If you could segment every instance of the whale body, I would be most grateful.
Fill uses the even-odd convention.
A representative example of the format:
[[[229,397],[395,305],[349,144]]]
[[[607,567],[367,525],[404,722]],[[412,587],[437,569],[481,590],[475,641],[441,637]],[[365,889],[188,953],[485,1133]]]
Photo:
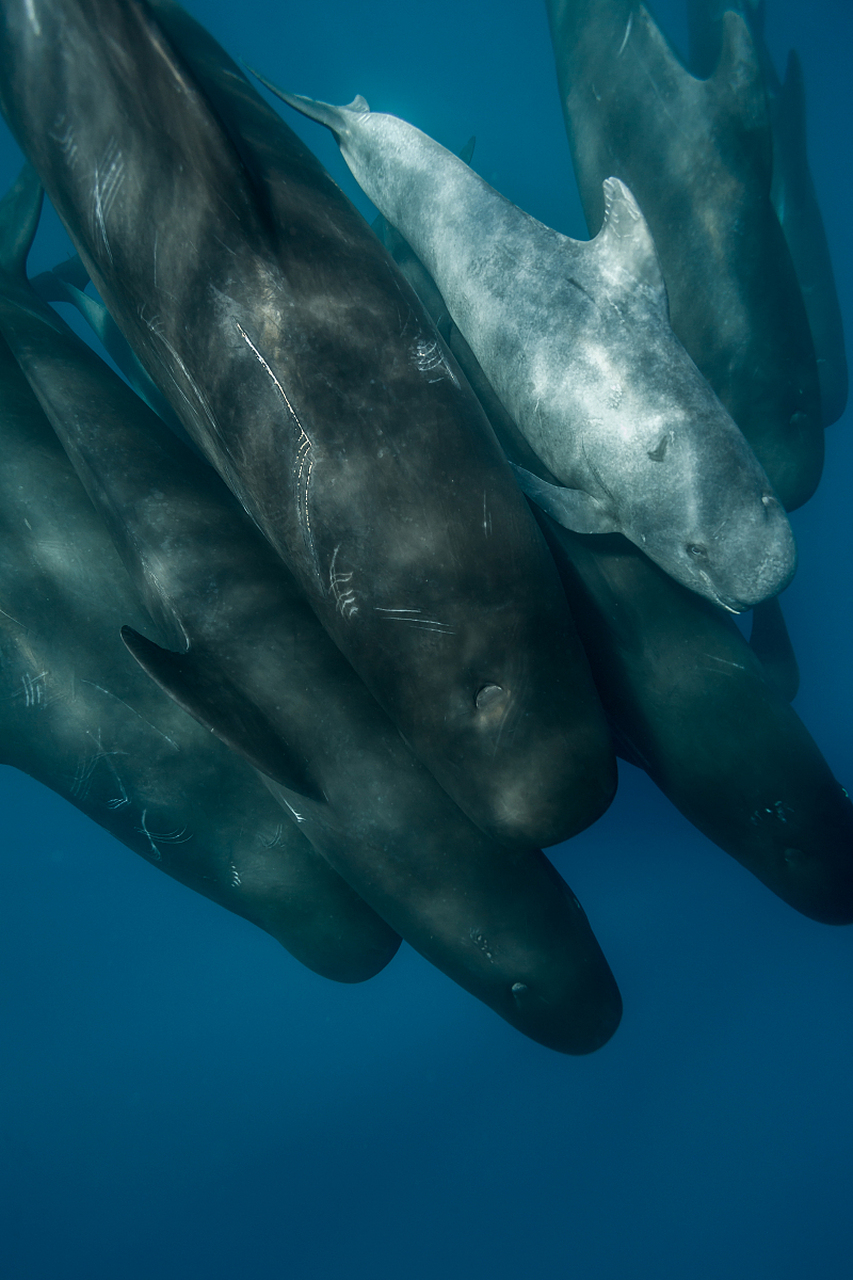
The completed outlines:
[[[793,576],[796,560],[793,536],[778,497],[742,435],[672,332],[663,280],[648,228],[630,191],[616,178],[604,182],[605,218],[600,234],[590,243],[576,242],[539,223],[502,197],[454,155],[399,118],[371,112],[362,98],[347,107],[334,107],[275,90],[290,105],[331,128],[356,179],[386,219],[405,237],[436,283],[451,315],[500,399],[533,450],[560,483],[558,487],[519,472],[525,492],[566,527],[582,533],[622,532],[676,580],[736,613],[780,591]]]
[[[721,54],[712,77],[699,81],[683,65],[639,0],[546,0],[563,114],[582,203],[591,234],[597,233],[603,219],[602,180],[614,174],[630,186],[654,238],[668,292],[672,328],[747,438],[787,511],[801,505],[814,493],[823,467],[824,445],[817,364],[806,312],[791,257],[771,200],[773,142],[765,89],[756,52],[744,19],[731,11],[723,16]]]
[[[108,0],[10,0],[0,32],[0,102],[113,317],[193,438],[294,575],[315,613],[415,752],[468,815],[492,836],[519,847],[559,842],[594,821],[613,799],[616,766],[607,729],[552,560],[475,398],[459,377],[417,299],[344,194],[208,34],[175,5]]]
[[[141,666],[178,704],[254,764],[298,831],[382,919],[422,954],[526,1034],[564,1052],[590,1052],[609,1038],[619,1021],[621,1002],[615,982],[578,901],[540,850],[509,850],[477,829],[419,762],[315,617],[287,570],[213,470],[171,434],[142,401],[37,297],[21,275],[0,275],[0,325],[104,523],[161,634],[172,637],[171,649],[149,639],[138,623],[122,629],[126,644]],[[35,219],[31,173],[17,184],[0,213],[20,209],[19,263]]]

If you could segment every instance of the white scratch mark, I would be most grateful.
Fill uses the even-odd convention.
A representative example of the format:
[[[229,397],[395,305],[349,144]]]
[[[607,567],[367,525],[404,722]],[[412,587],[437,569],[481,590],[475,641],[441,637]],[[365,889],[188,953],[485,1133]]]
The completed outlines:
[[[336,570],[336,560],[341,544],[339,543],[335,548],[329,565],[329,589],[335,601],[336,609],[344,619],[348,619],[358,612],[354,590],[348,585],[352,580],[354,572],[340,573]]]
[[[25,695],[25,706],[31,707],[41,703],[44,686],[44,681],[47,675],[46,669],[34,677],[27,672],[21,677]]]
[[[159,729],[127,703],[109,690],[91,681],[83,680],[81,683],[89,685],[97,689],[127,708],[130,712],[138,717],[173,747],[178,750],[178,745],[166,734]]]
[[[283,828],[281,824],[278,824],[274,835],[269,841],[261,837],[261,843],[265,848],[270,849],[276,848],[282,844]]]
[[[745,665],[729,660],[724,659],[716,655],[707,653],[703,655],[711,661],[719,664],[719,665],[733,668],[737,670],[745,670]]]
[[[440,634],[453,635],[456,631],[448,625],[438,620],[421,617],[422,610],[418,608],[405,609],[374,606],[374,611],[387,615],[385,620],[403,622],[420,629],[433,631]]]
[[[239,322],[235,321],[237,329],[252,352],[273,383],[277,392],[295,424],[298,434],[297,459],[295,479],[297,486],[297,508],[306,542],[310,550],[316,572],[319,578],[319,563],[311,527],[309,507],[309,488],[314,462],[312,442],[279,380]]]
[[[34,0],[26,0],[26,6],[27,16],[36,36],[40,38],[42,33],[39,20],[35,10]]]
[[[192,835],[185,826],[168,833],[158,834],[150,831],[146,823],[147,813],[147,808],[142,811],[141,820],[142,826],[134,828],[139,834],[144,834],[150,846],[153,859],[157,861],[161,860],[161,852],[157,847],[157,843],[166,844],[178,844],[185,843],[191,839]]]
[[[440,381],[449,376],[455,384],[456,380],[445,358],[438,341],[434,338],[429,341],[421,334],[414,343],[415,365],[421,373],[440,372],[441,377],[428,380],[430,384]]]
[[[492,532],[492,520],[491,515],[487,508],[487,495],[485,489],[483,492],[483,526],[485,537],[491,536]]]
[[[96,163],[94,173],[94,209],[98,228],[111,266],[114,265],[112,252],[108,237],[106,222],[123,178],[124,162],[117,150],[117,145],[114,139],[109,143],[102,161],[106,168],[102,178],[101,166]]]
[[[631,33],[633,21],[633,12],[629,16],[624,36],[616,56],[618,58],[621,56],[626,46]]]
[[[297,823],[305,822],[304,816],[298,813],[286,799],[284,796],[280,796],[280,798],[287,808],[293,815]]]
[[[27,629],[23,623],[16,619],[5,611],[0,608],[0,615],[7,618],[18,625]]]
[[[86,778],[90,779],[96,765],[99,761],[103,760],[111,772],[120,790],[120,796],[112,798],[105,803],[110,810],[115,811],[130,803],[129,797],[111,757],[128,754],[117,750],[104,750],[100,727],[96,735],[87,729],[87,736],[95,742],[98,750],[91,762],[91,767]]]
[[[179,368],[190,387],[194,393],[201,408],[217,439],[222,440],[216,419],[207,401],[175,347],[166,337],[161,328],[159,316],[147,321],[140,311],[140,317],[146,325],[149,330],[166,348]],[[173,383],[192,413],[193,406],[180,385],[170,372]]]
[[[56,141],[68,163],[72,166],[78,150],[72,122],[66,123],[67,118],[63,112],[57,119],[55,128],[59,128],[65,123],[65,128],[63,134],[52,132],[48,135],[52,140]]]

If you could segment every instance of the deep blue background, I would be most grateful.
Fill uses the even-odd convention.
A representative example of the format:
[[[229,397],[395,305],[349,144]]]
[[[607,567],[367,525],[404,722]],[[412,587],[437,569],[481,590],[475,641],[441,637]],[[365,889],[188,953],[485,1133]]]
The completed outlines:
[[[687,825],[640,774],[623,767],[619,797],[602,822],[554,856],[585,906],[624,993],[626,1017],[614,1040],[591,1059],[568,1060],[526,1041],[405,948],[385,972],[361,988],[339,988],[303,970],[266,936],[162,876],[44,789],[10,769],[0,772],[3,819],[0,910],[0,1273],[9,1280],[348,1276],[352,1280],[554,1277],[720,1280],[830,1280],[851,1275],[853,1110],[850,1100],[853,931],[828,929],[796,916]],[[494,185],[541,220],[584,238],[563,129],[543,6],[478,0],[294,4],[200,0],[191,6],[230,50],[294,91],[346,103],[358,92],[455,148],[477,133],[476,166]],[[826,474],[816,499],[795,517],[801,567],[784,601],[803,672],[797,707],[841,780],[851,784],[851,432],[849,416],[829,430]],[[780,68],[790,44],[802,53],[807,80],[811,150],[848,327],[853,334],[853,254],[850,249],[853,8],[848,0],[768,0],[768,38]],[[326,131],[292,118],[347,191],[354,189]],[[660,0],[655,11],[677,42],[684,31],[681,0]],[[32,260],[38,268],[62,254],[57,233],[46,228]],[[4,130],[0,145],[5,183],[19,160]]]

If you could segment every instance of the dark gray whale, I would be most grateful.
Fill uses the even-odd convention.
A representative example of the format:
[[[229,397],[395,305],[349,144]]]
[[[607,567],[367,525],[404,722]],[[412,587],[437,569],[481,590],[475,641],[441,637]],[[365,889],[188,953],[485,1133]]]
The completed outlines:
[[[407,748],[397,731],[320,625],[285,568],[209,465],[194,456],[28,287],[21,267],[37,209],[33,173],[19,182],[0,210],[21,229],[16,238],[17,275],[7,271],[0,296],[0,325],[106,524],[144,601],[174,646],[167,650],[143,636],[149,625],[123,631],[129,647],[146,671],[183,706],[259,768],[302,834],[371,906],[427,958],[531,1037],[567,1053],[597,1049],[617,1026],[622,1007],[616,985],[576,898],[539,850],[507,850],[475,827]]]
[[[564,839],[597,818],[612,798],[616,771],[606,726],[552,561],[476,400],[462,382],[418,301],[340,190],[206,32],[174,5],[112,0],[8,0],[0,33],[0,100],[14,133],[35,166],[99,291],[141,360],[195,439],[290,568],[325,627],[442,785],[484,830],[521,847]]]
[[[4,340],[0,337],[0,437],[3,455],[0,487],[0,762],[25,772],[58,793],[152,865],[268,932],[301,962],[322,975],[349,983],[368,979],[389,961],[400,941],[309,845],[250,769],[160,691],[129,656],[119,638],[121,624],[149,625],[108,535]]]
[[[772,137],[762,75],[748,29],[740,15],[725,14],[721,57],[711,79],[698,81],[682,65],[639,0],[547,0],[560,96],[580,192],[591,235],[597,232],[603,220],[602,181],[613,174],[628,184],[650,226],[667,286],[672,327],[746,437],[788,511],[810,498],[820,478],[824,448],[817,367],[808,321],[793,264],[771,201]]]
[[[815,348],[823,422],[829,426],[843,414],[848,396],[848,375],[842,319],[827,238],[808,159],[807,146],[805,89],[802,65],[795,49],[789,53],[784,79],[780,81],[764,38],[765,5],[762,0],[687,0],[691,66],[696,76],[711,76],[720,57],[723,35],[723,15],[728,9],[741,13],[752,34],[769,100],[773,141],[773,172],[770,196],[785,236],[799,282]]]

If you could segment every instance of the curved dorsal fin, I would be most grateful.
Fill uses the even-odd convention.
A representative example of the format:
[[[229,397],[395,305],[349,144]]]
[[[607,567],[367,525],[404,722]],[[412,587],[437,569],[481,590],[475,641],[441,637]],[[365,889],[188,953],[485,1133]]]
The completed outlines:
[[[0,202],[0,270],[22,280],[26,280],[26,262],[39,221],[43,200],[43,190],[35,169],[26,163],[13,185]]]
[[[637,202],[628,187],[616,177],[609,177],[603,182],[604,218],[600,231],[590,243],[601,254],[612,258],[640,284],[649,290],[664,308],[668,308],[666,289],[657,253],[651,233]]]

